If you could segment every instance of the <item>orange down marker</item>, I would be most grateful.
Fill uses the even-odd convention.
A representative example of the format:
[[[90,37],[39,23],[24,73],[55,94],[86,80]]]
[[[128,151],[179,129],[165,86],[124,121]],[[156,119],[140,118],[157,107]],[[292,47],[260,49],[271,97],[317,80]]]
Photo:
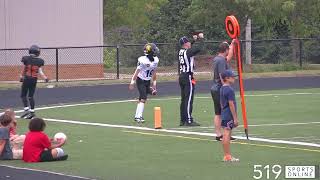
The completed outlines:
[[[236,56],[238,71],[239,77],[240,95],[241,99],[242,115],[244,128],[247,139],[249,139],[248,130],[247,114],[246,110],[245,97],[243,80],[242,69],[242,64],[241,55],[240,42],[238,38],[240,37],[240,27],[236,17],[231,15],[226,17],[225,22],[227,34],[228,34],[230,38],[235,39],[236,39],[235,43],[234,54],[235,58]]]
[[[162,123],[161,108],[159,107],[154,107],[154,128],[157,129],[161,129],[162,127]]]

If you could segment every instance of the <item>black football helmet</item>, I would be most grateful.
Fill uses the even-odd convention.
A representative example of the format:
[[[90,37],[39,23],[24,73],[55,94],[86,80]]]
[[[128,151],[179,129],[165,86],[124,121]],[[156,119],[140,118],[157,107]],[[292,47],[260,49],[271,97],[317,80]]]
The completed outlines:
[[[158,56],[156,55],[160,53],[158,52],[160,52],[158,47],[153,43],[147,43],[144,47],[144,54],[147,55]]]
[[[36,56],[36,57],[40,55],[40,47],[36,45],[32,45],[29,49],[29,54],[32,55]]]

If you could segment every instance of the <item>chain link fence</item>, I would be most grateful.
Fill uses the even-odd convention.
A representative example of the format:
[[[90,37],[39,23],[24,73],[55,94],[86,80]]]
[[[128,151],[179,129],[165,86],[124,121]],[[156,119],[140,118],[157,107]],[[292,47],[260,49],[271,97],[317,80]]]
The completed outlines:
[[[126,79],[131,77],[136,67],[138,57],[142,56],[144,44],[123,44],[115,46],[99,46],[77,47],[42,48],[40,57],[45,60],[44,70],[50,79],[57,81],[94,80],[101,79]],[[241,41],[241,46],[242,58],[245,72],[282,71],[295,70],[307,67],[309,69],[320,69],[320,39],[276,39],[272,40],[263,40]],[[0,49],[0,81],[17,81],[22,70],[21,57],[28,55],[28,49]],[[178,65],[177,54],[180,48],[178,44],[170,43],[159,43],[156,45],[160,48],[158,75],[161,77],[172,77],[178,75]],[[196,74],[212,76],[212,58],[217,55],[218,47],[221,41],[206,41],[202,52],[196,57],[195,64],[195,68]],[[235,68],[235,61],[232,61],[232,67]]]

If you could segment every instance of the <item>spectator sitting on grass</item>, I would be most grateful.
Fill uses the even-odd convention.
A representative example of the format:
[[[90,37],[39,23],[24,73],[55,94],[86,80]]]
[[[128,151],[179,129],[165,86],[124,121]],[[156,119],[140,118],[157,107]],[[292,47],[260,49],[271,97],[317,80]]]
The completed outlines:
[[[0,160],[6,160],[21,159],[22,150],[16,150],[11,148],[10,141],[10,136],[9,129],[14,126],[12,118],[8,115],[6,114],[4,114],[0,116]]]
[[[65,140],[61,140],[58,142],[54,142],[52,143],[48,136],[43,132],[46,126],[45,122],[43,119],[39,118],[35,118],[30,121],[29,126],[29,130],[30,130],[26,135],[23,148],[23,160],[26,162],[46,162],[50,161],[67,160],[68,156],[69,155],[66,155],[61,147],[65,144]]]
[[[17,132],[17,121],[15,117],[15,112],[13,110],[9,109],[8,109],[3,113],[11,117],[12,121],[12,125],[9,130],[10,136],[10,143],[13,151],[17,153],[15,153],[14,154],[18,155],[13,159],[22,159],[22,155],[23,145],[25,139],[25,135],[18,135]]]

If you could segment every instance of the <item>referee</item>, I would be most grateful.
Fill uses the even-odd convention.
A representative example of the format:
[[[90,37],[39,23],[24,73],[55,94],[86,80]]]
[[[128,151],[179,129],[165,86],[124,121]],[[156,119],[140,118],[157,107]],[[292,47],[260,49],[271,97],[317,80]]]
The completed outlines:
[[[41,67],[44,66],[44,60],[38,57],[40,54],[40,48],[36,45],[32,45],[29,49],[29,56],[24,56],[21,61],[24,65],[24,67],[22,73],[20,77],[20,82],[22,82],[21,93],[21,97],[24,107],[24,112],[21,116],[21,118],[30,119],[32,119],[35,115],[35,109],[34,111],[35,106],[34,95],[38,78],[38,74],[40,74],[45,81],[48,82],[48,78],[47,77],[43,72]]]
[[[180,115],[180,126],[200,126],[200,124],[194,121],[192,115],[193,103],[195,82],[193,74],[194,72],[194,56],[200,52],[204,44],[203,42],[204,36],[203,32],[193,36],[193,42],[190,42],[187,37],[182,37],[179,41],[181,48],[178,55],[180,72],[179,79],[179,83],[181,90],[181,94]],[[193,43],[198,40],[200,41],[199,46],[192,46]]]

